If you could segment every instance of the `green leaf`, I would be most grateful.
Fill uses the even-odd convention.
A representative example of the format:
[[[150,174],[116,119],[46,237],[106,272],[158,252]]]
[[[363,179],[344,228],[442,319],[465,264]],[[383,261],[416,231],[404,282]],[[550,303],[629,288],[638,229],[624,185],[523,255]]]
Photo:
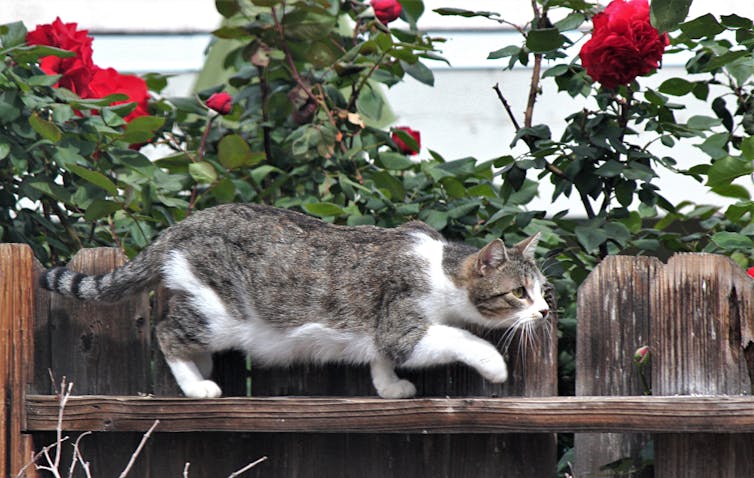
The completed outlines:
[[[74,164],[69,164],[65,166],[67,169],[83,179],[105,190],[115,197],[118,193],[117,186],[107,177],[102,173],[85,168],[85,167]]]
[[[741,141],[741,149],[743,154],[745,158],[749,160],[754,161],[754,136],[750,136]]]
[[[123,205],[119,203],[101,199],[94,199],[90,205],[86,209],[84,216],[85,220],[92,221],[108,216],[122,209]]]
[[[695,88],[696,84],[681,78],[670,78],[662,83],[659,88],[659,91],[663,93],[675,96],[682,96],[687,94]]]
[[[10,152],[10,144],[4,141],[0,141],[0,160],[4,159],[7,157]]]
[[[0,26],[0,45],[4,49],[9,49],[18,45],[22,45],[26,42],[27,30],[23,22],[19,21]]]
[[[131,144],[145,143],[153,138],[157,130],[162,127],[166,118],[151,116],[141,116],[133,119],[126,127],[121,139]]]
[[[73,52],[55,47],[43,45],[29,45],[31,46],[26,46],[14,48],[9,54],[17,63],[31,63],[36,62],[41,58],[47,56],[54,56],[64,58],[76,56],[77,55]]]
[[[746,187],[736,184],[730,184],[726,185],[723,185],[712,188],[712,192],[721,196],[745,200],[751,199],[751,195]]]
[[[577,12],[572,12],[562,19],[556,22],[553,26],[562,32],[572,30],[577,28],[583,24],[586,20],[585,14]]]
[[[533,52],[538,53],[543,53],[558,49],[564,42],[564,37],[562,36],[557,28],[533,29],[527,34],[526,43],[527,48]]]
[[[217,10],[223,17],[227,18],[231,17],[240,11],[240,7],[237,0],[215,0],[215,5]]]
[[[29,118],[29,124],[41,137],[55,143],[59,142],[62,137],[62,132],[58,127],[58,126],[51,122],[41,118],[37,112],[34,112]]]
[[[744,160],[728,156],[723,158],[716,160],[712,165],[707,172],[708,180],[707,185],[713,188],[730,184],[735,179],[739,177],[751,174],[754,170],[751,160]]]
[[[406,73],[418,81],[429,86],[434,86],[434,76],[431,70],[424,64],[418,61],[415,63],[411,64],[401,60],[400,63]]]
[[[265,159],[265,153],[253,153],[249,146],[243,138],[236,134],[227,135],[221,139],[218,145],[218,160],[226,169],[236,169],[242,167],[249,167],[257,164]]]
[[[325,38],[336,25],[336,17],[302,8],[294,9],[283,18],[284,31],[287,38],[297,41],[312,42]]]
[[[496,18],[500,17],[499,13],[488,11],[473,11],[457,8],[439,8],[432,10],[436,13],[442,16],[457,16],[469,18],[474,17]]]
[[[685,23],[680,24],[680,28],[684,35],[690,38],[695,39],[706,37],[712,37],[724,31],[725,29],[715,18],[712,14],[709,13]],[[672,4],[673,0],[666,0],[662,3]],[[674,0],[681,3],[684,3],[690,0]],[[688,11],[688,8],[685,9],[684,18]],[[667,15],[673,15],[669,11]],[[682,8],[679,12],[683,12]]]
[[[681,22],[683,22],[688,14],[692,0],[654,0],[651,2],[650,15],[650,20],[653,26],[660,32],[666,32],[675,30]]]
[[[347,213],[339,206],[330,202],[320,202],[318,203],[306,203],[302,205],[303,209],[310,214],[320,217],[336,217],[345,215]]]
[[[721,23],[725,26],[729,28],[738,29],[751,29],[753,24],[751,19],[746,18],[735,14],[729,15],[721,15]]]
[[[392,170],[402,170],[410,168],[414,163],[404,155],[402,154],[386,151],[379,153],[379,161],[384,168]]]
[[[188,168],[189,173],[194,180],[198,183],[212,183],[217,180],[217,173],[214,167],[209,163],[205,161],[201,161],[203,162],[191,163]]]
[[[434,229],[439,231],[443,229],[447,226],[448,220],[448,213],[443,211],[435,210],[423,210],[420,214],[420,219],[425,222]]]
[[[509,45],[500,49],[489,53],[486,59],[496,59],[519,55],[521,51],[521,47],[514,45]]]
[[[584,249],[585,251],[590,252],[594,250],[602,244],[608,239],[608,233],[601,228],[593,226],[578,226],[573,229],[577,239]]]
[[[745,235],[738,233],[724,231],[716,233],[712,236],[711,240],[720,247],[724,249],[750,249],[754,248],[754,241]]]

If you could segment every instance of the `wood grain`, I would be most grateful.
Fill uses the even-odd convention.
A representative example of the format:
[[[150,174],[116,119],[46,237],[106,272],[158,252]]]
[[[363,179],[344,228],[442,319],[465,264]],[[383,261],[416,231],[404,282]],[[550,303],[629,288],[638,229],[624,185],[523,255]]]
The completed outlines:
[[[24,397],[32,382],[34,369],[33,330],[34,298],[34,259],[31,249],[27,245],[11,244],[0,244],[0,399],[2,399],[3,409],[0,419],[0,476],[15,476],[26,463],[31,455],[33,444],[30,436],[22,435],[21,430],[25,417]],[[34,471],[30,471],[27,476],[37,476]]]
[[[577,313],[578,317],[576,363],[576,395],[597,396],[643,395],[645,390],[637,368],[633,362],[633,355],[637,348],[649,344],[650,326],[650,299],[653,281],[657,270],[664,266],[657,258],[626,256],[608,256],[592,272],[579,288]],[[598,476],[602,466],[620,459],[630,458],[636,463],[641,463],[640,452],[649,439],[647,434],[604,433],[600,434],[575,434],[576,457],[574,467],[574,476]]]
[[[727,257],[708,254],[682,254],[672,257],[658,275],[653,288],[651,308],[652,350],[652,392],[659,394],[708,394],[753,395],[754,371],[754,283],[741,267]],[[692,478],[714,476],[735,478],[754,475],[754,435],[737,435],[721,437],[713,434],[721,430],[709,429],[710,434],[703,436],[673,435],[664,434],[655,436],[655,473],[658,478],[681,476]]]
[[[597,432],[738,433],[754,432],[754,396],[557,397],[531,398],[517,397],[495,398],[391,400],[376,398],[226,398],[207,400],[165,398],[97,396],[72,396],[65,411],[64,429],[71,431],[146,431],[157,417],[161,422],[157,432],[214,431],[340,433],[483,433]],[[26,398],[26,432],[53,430],[58,411],[58,401],[54,396],[31,395]]]

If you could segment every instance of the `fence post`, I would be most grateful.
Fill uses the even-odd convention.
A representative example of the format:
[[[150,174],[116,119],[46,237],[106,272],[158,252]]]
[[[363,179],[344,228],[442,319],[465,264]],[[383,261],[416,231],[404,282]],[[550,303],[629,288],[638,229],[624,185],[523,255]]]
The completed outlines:
[[[15,476],[31,458],[33,447],[31,436],[22,434],[24,419],[24,398],[31,383],[33,374],[34,259],[32,251],[27,245],[13,244],[0,244],[0,394],[3,403],[2,418],[0,422],[0,477]],[[38,476],[32,469],[26,476]]]
[[[652,386],[654,395],[728,394],[733,395],[751,395],[754,375],[754,283],[739,266],[727,257],[705,254],[682,254],[673,257],[658,276],[652,295]],[[732,477],[754,476],[754,434],[661,434],[655,436],[655,477]]]
[[[645,388],[633,362],[633,356],[636,349],[649,343],[649,313],[652,282],[657,271],[663,265],[656,258],[627,256],[608,256],[592,272],[579,289],[577,310],[578,318],[576,364],[576,396],[643,395]],[[628,459],[637,464],[640,452],[649,439],[647,434],[577,433],[575,437],[575,452],[574,477],[604,476],[605,472],[599,470],[602,466],[620,459]]]

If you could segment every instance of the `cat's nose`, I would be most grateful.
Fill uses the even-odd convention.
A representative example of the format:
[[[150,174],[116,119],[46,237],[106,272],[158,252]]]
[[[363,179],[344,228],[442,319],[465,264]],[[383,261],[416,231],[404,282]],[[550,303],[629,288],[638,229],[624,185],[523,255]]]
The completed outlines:
[[[539,312],[544,320],[545,319],[548,317],[550,311],[548,310],[550,309],[542,309],[544,310],[540,310]]]

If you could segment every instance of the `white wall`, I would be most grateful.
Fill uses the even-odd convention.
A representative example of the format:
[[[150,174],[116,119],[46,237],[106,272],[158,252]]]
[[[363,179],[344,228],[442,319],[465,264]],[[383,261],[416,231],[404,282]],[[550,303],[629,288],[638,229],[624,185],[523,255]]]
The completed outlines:
[[[515,112],[522,117],[531,73],[527,67],[502,72],[503,61],[486,61],[488,52],[520,40],[515,32],[487,20],[438,16],[431,9],[448,6],[501,12],[507,20],[517,24],[524,24],[530,17],[530,0],[469,0],[462,2],[447,0],[425,0],[426,11],[421,26],[436,36],[445,37],[444,54],[452,64],[451,69],[442,63],[432,65],[437,83],[433,89],[410,79],[390,90],[388,96],[400,123],[421,130],[425,156],[427,147],[437,151],[449,159],[467,156],[487,159],[511,153],[509,146],[515,131],[491,87],[498,82]],[[38,23],[48,23],[58,16],[67,22],[75,22],[95,34],[94,51],[97,65],[114,67],[122,71],[141,72],[158,71],[177,75],[170,85],[169,94],[185,94],[189,91],[194,73],[201,67],[210,32],[220,21],[212,0],[52,0],[4,0],[0,12],[0,23],[21,20],[31,29]],[[535,122],[547,123],[556,135],[562,130],[565,115],[581,107],[580,100],[571,100],[566,94],[556,94],[552,81],[546,81],[535,111]],[[731,201],[712,195],[705,196],[705,188],[689,178],[665,175],[657,183],[672,202],[687,200],[724,205]],[[738,0],[694,0],[691,17],[708,12],[719,14],[735,13],[754,18],[754,2]],[[664,69],[654,77],[640,80],[642,85],[656,86],[665,78],[682,74],[682,60],[666,57]],[[670,154],[681,162],[680,167],[707,160],[705,155],[689,144],[676,146]],[[552,207],[547,194],[532,207],[555,211],[571,206],[574,213],[580,210],[579,205],[561,201]],[[710,114],[700,105],[691,105],[692,109],[679,113],[677,119],[682,120],[693,114]],[[754,193],[750,177],[738,180]]]

